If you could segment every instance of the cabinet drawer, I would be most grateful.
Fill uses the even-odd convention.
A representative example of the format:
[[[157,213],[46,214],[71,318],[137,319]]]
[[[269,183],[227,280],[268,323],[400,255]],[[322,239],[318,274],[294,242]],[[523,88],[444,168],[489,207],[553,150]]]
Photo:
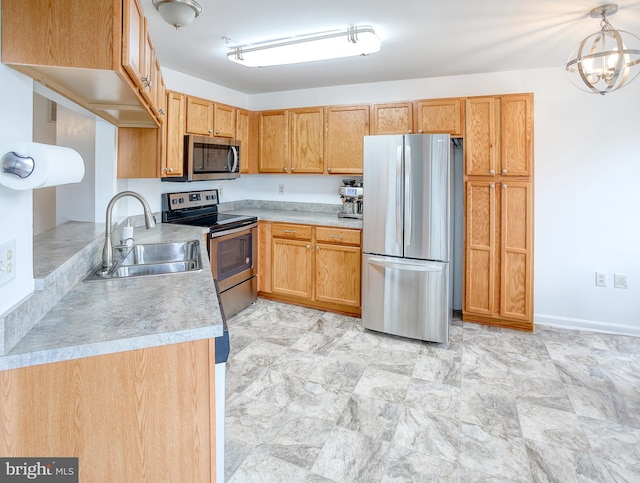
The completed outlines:
[[[272,236],[275,237],[296,239],[303,240],[311,240],[312,227],[308,225],[292,224],[276,223],[272,223]]]
[[[360,245],[361,241],[361,231],[356,229],[351,229],[328,227],[316,227],[316,240],[319,242],[324,242],[345,244],[354,245]]]

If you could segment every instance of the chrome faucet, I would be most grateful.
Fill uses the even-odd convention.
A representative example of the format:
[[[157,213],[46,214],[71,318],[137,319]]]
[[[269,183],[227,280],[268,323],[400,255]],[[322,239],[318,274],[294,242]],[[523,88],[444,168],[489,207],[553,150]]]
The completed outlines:
[[[105,240],[102,256],[102,262],[103,272],[105,272],[111,268],[113,264],[112,228],[112,210],[116,201],[125,196],[130,196],[139,200],[143,207],[145,219],[145,225],[147,229],[155,227],[156,223],[150,208],[146,199],[136,192],[130,191],[124,191],[115,195],[108,204],[106,210],[106,217]]]

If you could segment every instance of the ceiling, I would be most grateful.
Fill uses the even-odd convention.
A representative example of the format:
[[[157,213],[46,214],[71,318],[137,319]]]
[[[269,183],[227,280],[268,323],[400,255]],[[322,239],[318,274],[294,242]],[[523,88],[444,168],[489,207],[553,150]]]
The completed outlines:
[[[178,30],[164,22],[150,0],[141,0],[151,36],[161,65],[247,94],[385,81],[564,66],[570,53],[583,38],[599,29],[599,20],[590,18],[589,10],[607,2],[595,0],[453,0],[445,3],[428,0],[239,0],[198,0],[204,11],[193,23]],[[230,47],[268,40],[347,27],[351,25],[371,25],[382,41],[382,50],[369,56],[261,68],[248,68],[228,61],[225,56]],[[608,19],[616,29],[629,31],[640,37],[640,0],[618,1],[619,11]],[[227,44],[223,37],[232,39]]]

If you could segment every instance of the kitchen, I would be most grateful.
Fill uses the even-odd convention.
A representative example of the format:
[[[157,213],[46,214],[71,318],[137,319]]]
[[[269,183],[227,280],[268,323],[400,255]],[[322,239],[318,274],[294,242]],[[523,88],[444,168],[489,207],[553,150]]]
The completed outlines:
[[[535,301],[536,323],[638,335],[639,313],[636,280],[639,273],[636,247],[639,240],[637,217],[638,195],[632,184],[638,171],[638,118],[628,107],[638,103],[638,86],[633,83],[619,91],[603,97],[589,95],[579,91],[567,81],[563,65],[555,67],[433,78],[388,81],[376,84],[349,85],[247,95],[168,69],[162,69],[168,87],[190,94],[256,110],[315,105],[347,104],[414,99],[533,92],[535,97],[536,223]],[[236,181],[221,182],[224,201],[250,199],[337,204],[339,200],[336,193],[341,179],[330,177],[270,175],[247,175]],[[15,238],[22,251],[16,282],[0,287],[0,304],[3,312],[31,293],[33,285],[32,259],[32,203],[30,194],[1,190],[0,198],[4,207],[0,239]],[[2,142],[31,137],[33,82],[2,64],[1,68],[3,113],[0,117]],[[109,161],[99,166],[112,182],[95,186],[95,206],[90,213],[91,221],[102,222],[107,201],[116,192],[128,189],[142,193],[156,212],[160,210],[160,193],[167,190],[158,180],[116,180],[114,172],[114,153]],[[605,288],[595,286],[592,275],[596,271],[628,273],[630,282],[628,290],[614,289],[612,279]],[[109,132],[110,126],[97,122],[99,133]],[[128,215],[139,215],[139,207],[132,204]],[[614,20],[623,21],[622,14],[634,10],[626,8]],[[593,29],[593,24],[588,24],[586,33]],[[632,25],[625,30],[638,32]],[[278,194],[281,183],[285,194]]]

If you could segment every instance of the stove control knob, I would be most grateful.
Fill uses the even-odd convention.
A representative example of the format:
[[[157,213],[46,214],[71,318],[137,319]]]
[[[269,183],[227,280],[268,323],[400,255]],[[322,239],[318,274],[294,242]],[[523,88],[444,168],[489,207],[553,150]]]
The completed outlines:
[[[180,203],[184,203],[184,198],[179,198],[178,202]]]

